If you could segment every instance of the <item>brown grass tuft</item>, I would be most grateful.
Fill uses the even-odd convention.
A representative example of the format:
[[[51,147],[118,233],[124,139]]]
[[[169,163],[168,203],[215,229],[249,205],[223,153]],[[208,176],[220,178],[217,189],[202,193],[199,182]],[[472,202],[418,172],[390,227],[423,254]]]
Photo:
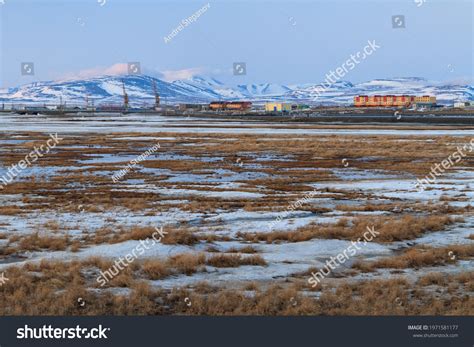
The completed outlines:
[[[377,268],[392,268],[396,269],[413,268],[417,268],[429,266],[438,266],[450,263],[454,263],[459,259],[465,259],[474,257],[474,245],[454,245],[449,247],[439,248],[421,247],[411,248],[405,251],[400,255],[381,259],[373,262],[358,262],[353,265],[353,267],[362,271],[372,271]]]
[[[193,245],[199,242],[199,241],[198,237],[194,235],[191,231],[184,229],[176,229],[178,230],[173,230],[168,232],[164,237],[161,242],[164,244],[168,244],[168,245],[172,244],[189,245]]]
[[[239,254],[230,254],[232,255],[224,254],[217,254],[219,255],[214,255],[209,258],[206,263],[211,266],[218,267],[238,267],[244,265],[264,266],[268,264],[266,262],[262,257],[258,255],[254,255],[245,257],[243,257]]]
[[[61,251],[66,250],[69,244],[69,238],[67,235],[60,237],[42,236],[37,232],[20,239],[19,244],[19,248],[22,250],[33,251],[46,250],[57,251]]]

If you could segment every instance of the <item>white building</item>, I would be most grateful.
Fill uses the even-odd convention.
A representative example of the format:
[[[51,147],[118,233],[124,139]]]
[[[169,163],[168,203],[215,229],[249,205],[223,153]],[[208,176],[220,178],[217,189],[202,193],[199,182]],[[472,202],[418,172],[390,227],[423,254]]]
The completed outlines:
[[[474,107],[474,102],[470,101],[464,101],[462,102],[455,102],[454,105],[455,108],[469,108],[469,109]]]

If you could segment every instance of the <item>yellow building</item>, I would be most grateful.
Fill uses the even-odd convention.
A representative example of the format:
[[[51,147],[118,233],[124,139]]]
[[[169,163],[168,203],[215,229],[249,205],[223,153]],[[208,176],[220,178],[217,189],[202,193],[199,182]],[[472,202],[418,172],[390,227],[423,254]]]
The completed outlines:
[[[266,112],[283,112],[287,111],[287,112],[292,110],[292,105],[289,103],[267,103],[266,102],[265,107]]]
[[[436,97],[432,96],[416,96],[414,102],[417,104],[431,104],[433,105],[437,103]]]

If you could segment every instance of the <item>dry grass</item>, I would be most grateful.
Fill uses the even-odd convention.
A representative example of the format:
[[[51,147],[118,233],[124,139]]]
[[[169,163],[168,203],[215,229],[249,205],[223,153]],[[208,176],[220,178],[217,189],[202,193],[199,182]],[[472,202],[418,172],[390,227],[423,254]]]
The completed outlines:
[[[187,189],[220,192],[226,189],[201,182],[168,182],[169,174],[158,175],[136,171],[127,176],[157,187],[156,192],[126,191],[113,184],[110,178],[95,172],[120,170],[126,163],[77,164],[89,155],[138,155],[151,144],[151,140],[124,141],[113,138],[118,135],[68,136],[57,149],[37,165],[63,168],[75,166],[47,179],[39,177],[13,182],[0,193],[21,195],[22,208],[11,203],[0,206],[0,215],[23,217],[31,212],[35,214],[54,212],[78,213],[78,205],[82,205],[86,212],[132,213],[143,216],[154,216],[167,211],[179,209],[204,214],[223,211],[281,211],[311,189],[310,183],[334,180],[333,168],[341,168],[341,158],[347,158],[354,170],[381,170],[403,175],[410,173],[422,178],[430,170],[431,166],[450,155],[459,143],[470,139],[458,137],[408,137],[366,136],[362,142],[356,136],[292,135],[232,135],[232,141],[227,134],[188,134],[158,133],[149,136],[177,138],[160,142],[165,152],[193,156],[197,160],[149,160],[144,163],[145,167],[165,169],[177,174],[211,175],[219,169],[246,173],[247,168],[235,164],[239,156],[245,164],[265,164],[251,171],[269,176],[247,181],[236,191],[263,192],[265,197],[257,199],[211,197],[198,195],[162,196],[159,188]],[[320,288],[320,300],[305,296],[312,288],[300,288],[281,281],[283,287],[260,288],[258,283],[247,284],[246,289],[254,292],[254,297],[240,291],[218,289],[203,283],[192,288],[169,291],[153,290],[144,282],[148,279],[158,280],[171,276],[206,271],[206,266],[225,267],[266,264],[251,245],[208,257],[198,253],[182,254],[166,259],[152,259],[132,264],[111,281],[106,289],[99,289],[95,280],[98,270],[107,270],[112,264],[108,261],[96,259],[85,262],[30,264],[21,268],[9,268],[7,275],[10,281],[0,288],[0,314],[102,315],[107,314],[198,314],[224,315],[247,314],[289,315],[408,314],[473,314],[473,299],[464,294],[474,290],[472,276],[456,277],[433,275],[420,279],[416,284],[398,280],[364,282]],[[471,207],[461,208],[449,206],[448,201],[465,201],[466,197],[442,197],[443,204],[418,203],[393,201],[382,205],[376,202],[381,198],[369,192],[329,188],[315,197],[333,200],[350,217],[334,225],[312,225],[290,232],[239,234],[239,238],[252,242],[297,242],[316,238],[358,240],[370,225],[380,234],[374,242],[389,242],[415,239],[425,233],[444,230],[460,220],[450,219],[447,215],[473,212]],[[93,232],[79,240],[69,240],[66,236],[22,235],[9,238],[9,247],[0,248],[0,257],[7,257],[19,250],[78,250],[91,244],[105,244],[150,238],[155,230],[151,227],[119,227],[116,221],[107,221],[110,226]],[[418,248],[387,259],[380,259],[380,267],[406,268],[448,264],[472,256],[472,250],[453,247],[443,249]],[[185,227],[168,231],[162,243],[192,246],[200,242],[230,241],[230,237],[208,231],[205,236]],[[30,132],[27,144],[14,145],[1,159],[6,165],[16,163],[36,145],[41,144],[48,137]],[[367,212],[384,211],[395,216],[351,218],[350,212]],[[333,210],[307,203],[300,209],[320,215]],[[270,154],[290,161],[271,160],[258,162],[259,156]],[[58,233],[61,224],[51,221],[41,226]],[[209,162],[197,159],[211,156],[223,157],[223,161]],[[442,297],[432,291],[433,286],[448,290]],[[77,297],[83,297],[87,303],[85,308],[77,307]],[[128,288],[131,292],[122,291],[116,296],[110,287]],[[377,268],[376,262],[360,265],[370,270]],[[184,303],[184,297],[191,297],[193,304],[191,308]],[[470,169],[474,164],[473,160],[465,160],[464,165]],[[141,134],[119,134],[123,136],[137,137]],[[393,303],[399,297],[405,305]],[[449,250],[458,258],[451,260]],[[253,153],[246,157],[235,153]],[[83,148],[84,141],[92,147]],[[172,200],[187,200],[184,204]]]
[[[0,215],[8,215],[8,216],[21,214],[23,212],[21,208],[16,206],[0,206]]]
[[[171,291],[153,290],[145,283],[137,280],[127,272],[115,285],[130,288],[130,293],[113,295],[108,289],[97,292],[87,291],[88,283],[94,280],[94,276],[89,274],[92,269],[106,269],[111,263],[100,259],[91,259],[85,262],[59,263],[42,262],[38,264],[31,264],[21,268],[11,267],[6,270],[7,275],[10,280],[0,287],[0,315],[153,315],[176,314],[207,315],[422,315],[471,315],[474,307],[474,297],[462,294],[474,288],[474,272],[457,275],[430,275],[414,284],[404,280],[365,281],[352,284],[342,284],[335,287],[326,285],[321,288],[320,299],[307,297],[299,286],[287,287],[274,286],[262,291],[256,283],[249,283],[245,289],[253,291],[255,295],[250,296],[239,290],[215,288],[205,283],[197,284],[194,290],[176,289]],[[430,288],[434,285],[444,285],[445,282],[454,286],[455,290],[448,291],[441,297]],[[153,266],[145,268],[158,278],[165,269]],[[177,263],[203,263],[203,259],[191,261],[178,256]],[[83,307],[78,306],[77,300],[80,296],[87,304]],[[188,296],[192,302],[190,308],[184,300]],[[136,269],[126,268],[129,272]]]
[[[419,284],[423,286],[436,285],[443,286],[447,284],[447,278],[444,274],[440,273],[431,273],[427,275],[420,278],[417,282]]]
[[[381,135],[366,136],[363,141],[359,141],[353,136],[323,136],[299,135],[297,139],[292,135],[234,134],[236,141],[229,141],[228,135],[187,133],[180,135],[178,140],[160,140],[163,150],[196,158],[204,158],[215,155],[226,159],[221,162],[206,162],[199,160],[155,160],[151,158],[143,163],[145,167],[166,169],[176,172],[200,173],[219,169],[246,170],[236,165],[236,154],[245,152],[284,158],[290,157],[292,161],[269,160],[262,162],[271,167],[258,170],[270,175],[270,179],[260,179],[246,182],[250,190],[260,186],[287,193],[303,192],[308,189],[307,183],[334,178],[330,169],[340,168],[340,158],[347,158],[353,169],[372,169],[425,175],[432,165],[452,153],[460,143],[466,143],[471,139],[439,136],[434,139],[421,136],[415,137],[389,137]],[[77,206],[82,204],[86,211],[105,211],[118,207],[149,214],[161,197],[158,193],[129,192],[122,190],[116,190],[109,177],[103,177],[93,174],[97,171],[109,170],[115,173],[127,163],[99,163],[79,165],[77,159],[87,159],[87,155],[115,155],[119,154],[140,155],[143,149],[155,144],[153,140],[121,141],[111,136],[99,136],[88,133],[87,138],[67,135],[56,150],[37,163],[38,166],[54,166],[61,167],[76,166],[79,170],[63,170],[67,176],[59,175],[48,181],[41,180],[19,181],[7,186],[3,193],[25,194],[25,206],[20,209],[14,206],[0,206],[0,214],[22,214],[31,209],[38,210],[51,209],[77,212]],[[44,134],[24,133],[30,141],[9,146],[12,150],[1,157],[5,164],[18,162],[36,144],[42,143],[48,136]],[[250,199],[242,199],[238,206],[247,210],[267,210],[288,205],[286,198],[271,198],[263,203]],[[207,212],[230,205],[220,199],[192,197],[189,201],[189,208]],[[128,178],[141,179],[161,187],[169,187],[177,184],[163,182],[164,175],[159,177],[138,172],[129,173]],[[248,164],[258,163],[254,157],[238,155]],[[71,191],[70,182],[81,183],[85,188]],[[181,182],[177,186],[198,189],[198,185]],[[156,133],[150,137],[177,136],[173,133]],[[292,168],[291,185],[283,169]],[[159,208],[166,210],[176,206],[165,204]],[[119,136],[136,137],[136,134],[123,134]],[[91,144],[88,148],[78,147],[85,143]],[[315,168],[314,156],[318,156],[318,164]],[[362,160],[371,156],[371,161]],[[310,205],[303,208],[310,211]],[[430,146],[425,145],[429,138]],[[213,189],[200,187],[205,190]],[[472,165],[467,161],[465,165]]]
[[[212,256],[206,261],[207,265],[223,268],[221,267],[237,267],[245,265],[262,266],[266,266],[267,264],[265,260],[259,255],[255,255],[243,257],[239,254],[230,254],[232,255],[224,254],[218,254]]]
[[[234,247],[231,248],[226,252],[231,253],[237,253],[254,254],[259,252],[252,246],[243,246],[245,247],[238,248],[234,248]]]
[[[118,227],[120,228],[105,227],[95,230],[93,234],[85,236],[82,241],[86,244],[98,244],[111,243],[111,244],[124,242],[130,240],[144,240],[148,239],[152,240],[154,235],[155,240],[168,245],[176,244],[185,245],[193,245],[199,242],[199,238],[191,231],[184,227],[183,229],[172,229],[165,226],[161,235],[159,229],[150,226],[146,227],[139,227],[128,228]]]
[[[152,280],[156,280],[164,278],[170,275],[171,272],[166,263],[162,261],[152,260],[145,260],[141,266],[141,268],[144,273],[148,279]]]
[[[175,229],[177,230],[167,231],[168,232],[162,240],[161,242],[164,244],[168,244],[169,245],[173,244],[188,245],[193,245],[199,242],[199,238],[191,231],[186,229]]]
[[[385,258],[371,262],[358,262],[353,265],[353,268],[368,272],[373,271],[378,268],[392,268],[396,269],[413,268],[418,268],[430,266],[438,266],[453,263],[460,259],[466,259],[474,257],[474,245],[455,245],[443,248],[418,247],[409,249],[403,252],[401,255]]]
[[[392,217],[358,217],[351,223],[346,219],[342,219],[336,224],[328,224],[322,225],[314,224],[300,228],[294,231],[277,231],[265,233],[239,233],[236,235],[246,241],[253,242],[263,241],[269,243],[281,241],[292,242],[298,242],[307,241],[316,238],[354,240],[363,239],[364,235],[367,231],[367,227],[373,228],[378,234],[373,242],[391,242],[405,240],[411,240],[427,232],[431,232],[443,230],[447,226],[461,220],[452,218],[448,216],[440,216],[434,215],[430,216],[418,217],[407,215],[400,218]]]
[[[206,258],[204,254],[180,254],[165,260],[156,259],[144,261],[141,267],[142,271],[144,272],[148,279],[155,280],[161,279],[171,275],[182,274],[190,275],[203,270],[202,266],[206,263]]]
[[[70,239],[67,235],[60,237],[54,237],[46,235],[41,235],[37,232],[20,239],[18,247],[24,251],[37,251],[44,250],[57,251],[61,251],[66,250],[70,243]]]
[[[131,229],[129,233],[125,233],[121,235],[117,242],[123,242],[129,240],[143,240],[147,239],[152,238],[152,235],[157,231],[155,228],[151,227],[135,227]]]
[[[191,275],[197,271],[196,268],[204,264],[206,258],[204,254],[182,254],[171,257],[170,262],[179,272],[187,275]]]
[[[124,242],[130,240],[142,240],[151,239],[153,234],[156,233],[156,229],[153,227],[139,227],[125,228],[117,227],[115,228],[107,226],[108,227],[104,227],[96,229],[93,234],[89,234],[84,236],[82,241],[86,244],[99,244],[108,243],[112,244]]]

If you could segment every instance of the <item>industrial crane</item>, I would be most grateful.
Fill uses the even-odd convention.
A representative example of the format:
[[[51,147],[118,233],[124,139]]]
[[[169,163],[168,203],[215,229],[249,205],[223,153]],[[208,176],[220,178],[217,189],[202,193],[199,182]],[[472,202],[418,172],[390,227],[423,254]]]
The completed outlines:
[[[123,80],[122,79],[123,92],[124,102],[124,106],[125,110],[128,110],[129,106],[129,97],[127,93],[126,94],[125,84]]]
[[[155,98],[155,110],[158,110],[160,106],[160,97],[157,88],[156,82],[157,81],[153,80],[153,86]]]

